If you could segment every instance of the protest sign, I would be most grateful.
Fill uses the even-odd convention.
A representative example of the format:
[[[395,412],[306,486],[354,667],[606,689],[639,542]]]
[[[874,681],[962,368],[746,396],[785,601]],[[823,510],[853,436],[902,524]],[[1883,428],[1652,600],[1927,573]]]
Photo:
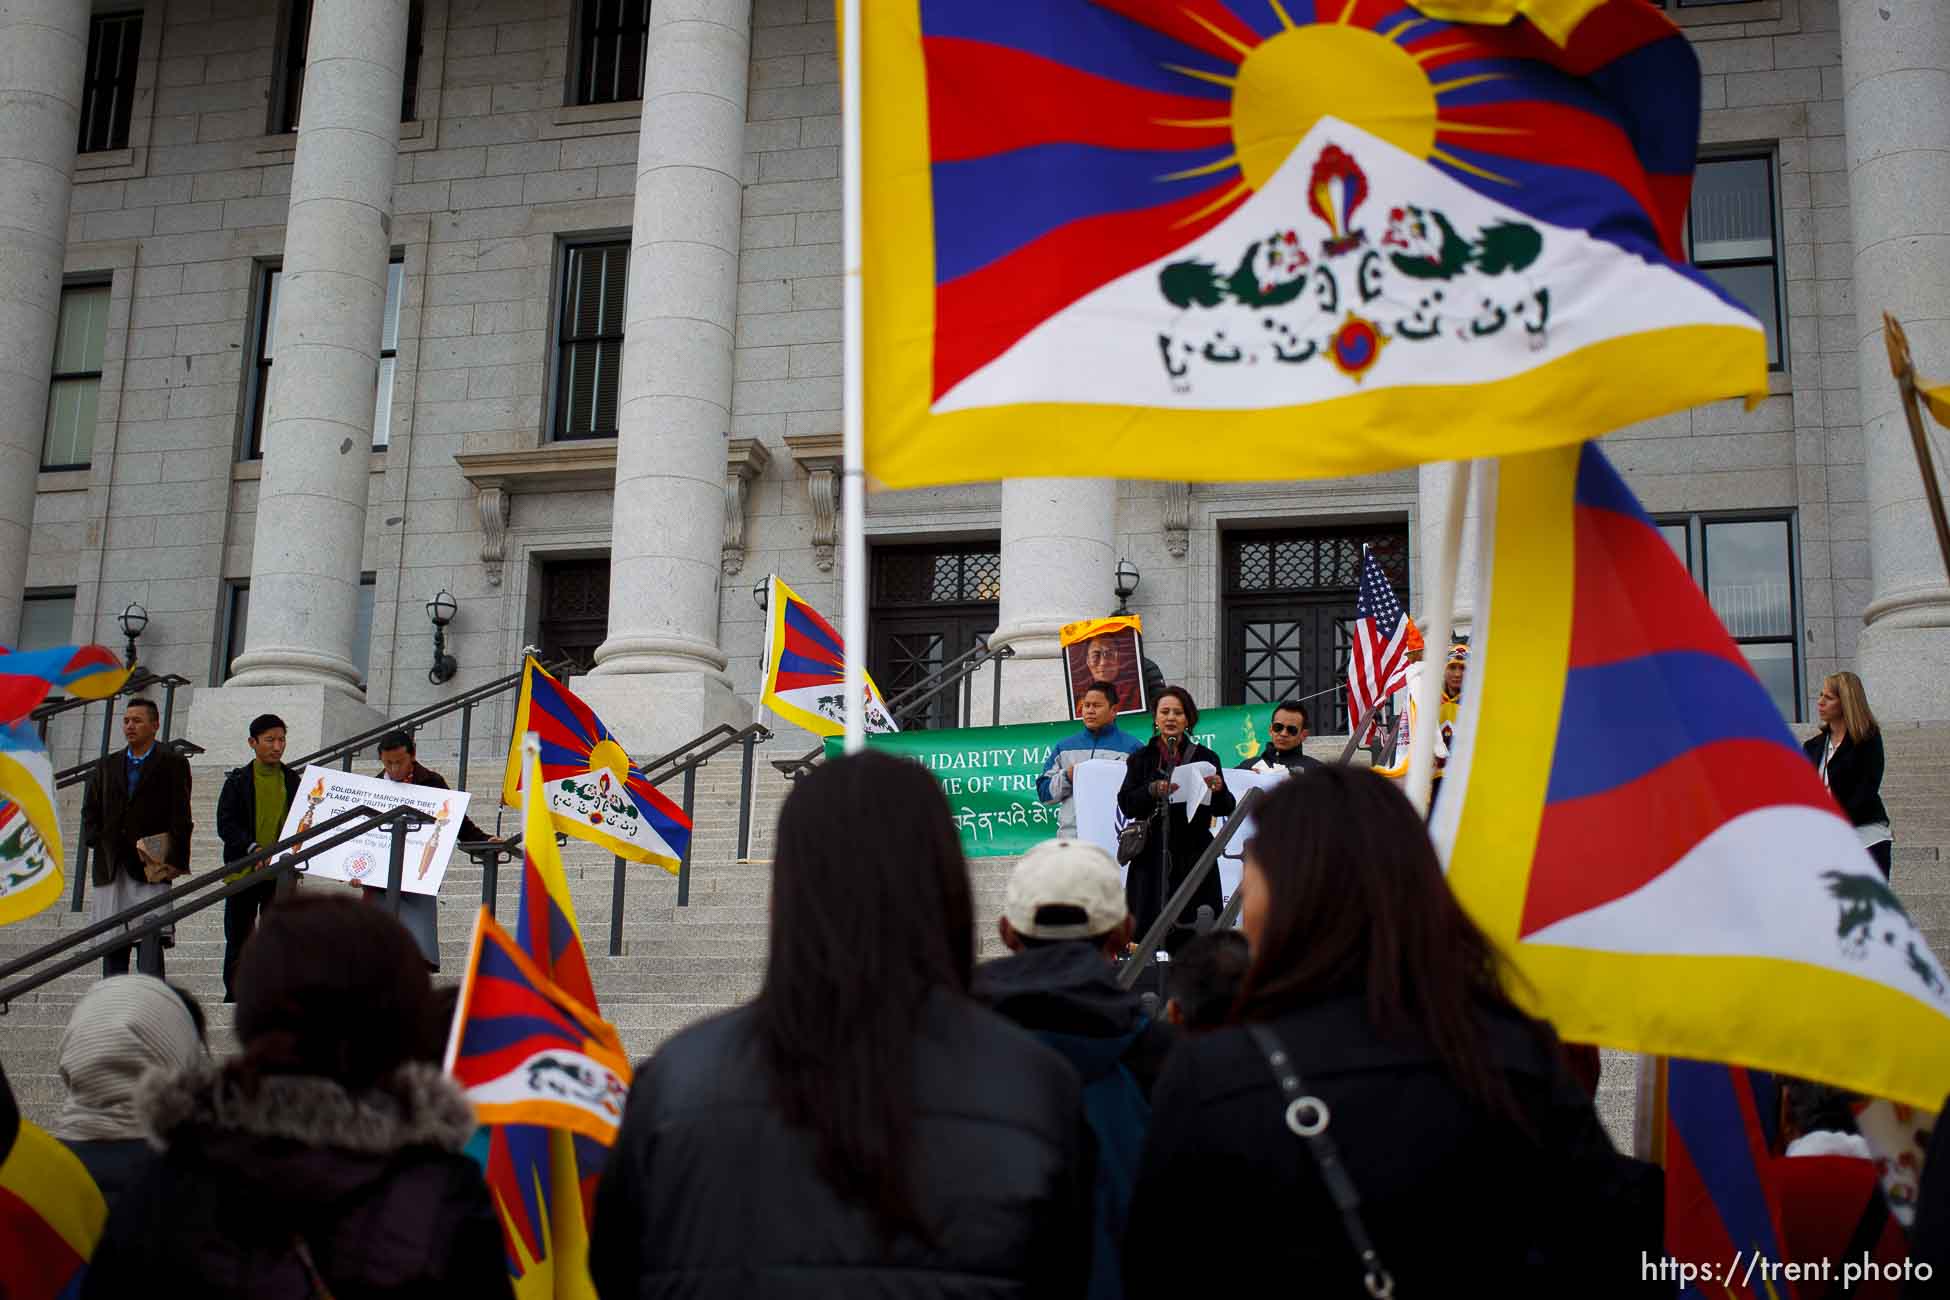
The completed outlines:
[[[1053,745],[1078,731],[1076,721],[869,735],[869,748],[915,760],[933,771],[942,784],[966,854],[971,857],[1013,856],[1058,833],[1057,805],[1041,803],[1035,786]],[[1265,744],[1265,727],[1271,706],[1213,708],[1202,713],[1192,737],[1214,751],[1223,764],[1235,764],[1257,756]],[[1153,734],[1149,715],[1131,715],[1118,719],[1119,728],[1143,741]],[[835,736],[826,741],[826,757],[838,757],[844,746]]]
[[[1121,762],[1097,759],[1078,764],[1074,782],[1077,816],[1078,838],[1098,845],[1115,857],[1118,834],[1127,820],[1116,803],[1126,766]],[[1237,886],[1243,870],[1243,850],[1254,829],[1250,816],[1217,864],[1223,895],[1229,898]],[[1287,777],[1284,767],[1270,772],[1252,772],[1231,768],[1222,773],[1229,791],[1239,800],[1254,787],[1270,789]],[[1213,836],[1220,834],[1228,819],[1214,818]]]
[[[433,823],[408,830],[402,888],[409,893],[437,894],[460,833],[470,798],[469,793],[374,778],[311,765],[303,773],[297,794],[280,831],[280,839],[287,839],[361,804],[381,812],[401,804],[416,807],[435,819]],[[392,837],[384,830],[373,829],[315,857],[305,864],[307,877],[381,888],[387,887]]]

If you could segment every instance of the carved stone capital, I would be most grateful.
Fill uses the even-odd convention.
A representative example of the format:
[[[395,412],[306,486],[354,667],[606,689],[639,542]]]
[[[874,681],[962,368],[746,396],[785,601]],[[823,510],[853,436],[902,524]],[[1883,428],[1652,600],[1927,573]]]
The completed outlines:
[[[1186,555],[1188,548],[1191,508],[1191,485],[1187,482],[1172,482],[1165,485],[1162,521],[1168,553],[1172,556],[1181,558]]]
[[[483,536],[480,556],[486,568],[486,579],[491,586],[501,585],[511,501],[508,490],[500,486],[482,486],[477,489],[477,508]]]
[[[724,533],[721,564],[724,575],[736,575],[742,570],[746,557],[745,535],[747,524],[746,510],[750,484],[761,477],[771,458],[769,450],[758,440],[750,438],[730,438],[728,442],[725,500]]]
[[[836,432],[810,435],[786,435],[785,439],[795,462],[807,475],[807,494],[814,513],[813,546],[816,566],[823,572],[831,572],[838,536],[838,519],[840,500],[840,478],[843,464],[841,435]]]

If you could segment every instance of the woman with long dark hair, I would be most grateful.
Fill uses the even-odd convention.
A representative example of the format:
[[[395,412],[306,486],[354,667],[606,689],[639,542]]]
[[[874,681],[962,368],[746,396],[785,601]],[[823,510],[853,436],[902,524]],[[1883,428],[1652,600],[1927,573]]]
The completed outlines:
[[[1130,861],[1126,881],[1126,899],[1141,937],[1159,917],[1164,904],[1212,842],[1212,819],[1232,813],[1236,801],[1222,779],[1223,764],[1214,752],[1190,739],[1198,718],[1198,708],[1185,687],[1164,687],[1154,702],[1154,737],[1129,757],[1117,804],[1125,817],[1151,823],[1143,849]],[[1182,806],[1169,803],[1173,775],[1179,766],[1204,761],[1212,769],[1204,781],[1210,797],[1187,818]],[[1217,869],[1210,871],[1177,919],[1188,927],[1202,904],[1217,916],[1224,904]],[[1173,929],[1163,941],[1167,952],[1174,952],[1194,935],[1190,929]]]
[[[461,1150],[475,1128],[473,1109],[457,1085],[422,1056],[434,1005],[426,968],[412,937],[392,916],[348,898],[302,898],[266,911],[238,961],[236,1028],[244,1053],[222,1066],[205,1061],[145,1076],[134,1104],[159,1157],[116,1202],[83,1284],[84,1298],[165,1293],[204,1297],[511,1296],[501,1229],[480,1170]]]
[[[975,925],[966,865],[940,784],[919,765],[872,752],[829,761],[796,781],[778,820],[765,983],[755,1002],[682,1031],[639,1070],[598,1199],[590,1267],[601,1295],[1081,1295],[1090,1273],[1093,1174],[1079,1082],[1065,1060],[969,1000]]]
[[[1890,820],[1879,793],[1885,770],[1884,746],[1878,722],[1868,704],[1862,682],[1854,672],[1841,671],[1824,677],[1816,705],[1822,728],[1804,743],[1804,751],[1816,766],[1823,781],[1855,829],[1860,840],[1886,881],[1891,875],[1893,843]]]
[[[1619,1290],[1638,1277],[1638,1248],[1657,1251],[1656,1210],[1634,1201],[1626,1189],[1632,1177],[1610,1146],[1588,1098],[1562,1071],[1551,1027],[1522,1015],[1506,992],[1498,954],[1451,896],[1422,824],[1403,794],[1367,770],[1328,766],[1293,776],[1261,805],[1245,856],[1241,923],[1253,957],[1229,1027],[1180,1042],[1154,1094],[1152,1123],[1131,1209],[1124,1275],[1130,1297],[1197,1294],[1211,1258],[1189,1244],[1225,1239],[1250,1244],[1264,1275],[1294,1279],[1303,1294],[1359,1295],[1367,1269],[1307,1140],[1290,1127],[1286,1071],[1322,1108],[1298,1112],[1302,1128],[1320,1119],[1358,1198],[1357,1219],[1404,1295],[1452,1292],[1458,1278],[1483,1277],[1498,1294],[1541,1294],[1550,1281],[1564,1294]]]

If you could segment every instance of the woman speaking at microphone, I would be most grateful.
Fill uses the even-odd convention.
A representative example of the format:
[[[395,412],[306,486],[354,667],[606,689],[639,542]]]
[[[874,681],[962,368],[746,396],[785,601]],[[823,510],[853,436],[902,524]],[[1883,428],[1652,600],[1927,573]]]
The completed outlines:
[[[1199,712],[1188,690],[1174,685],[1161,690],[1154,706],[1154,738],[1127,759],[1127,772],[1117,798],[1121,812],[1133,820],[1152,819],[1142,849],[1130,860],[1125,892],[1139,937],[1146,933],[1162,911],[1164,904],[1212,842],[1212,818],[1231,814],[1236,802],[1220,775],[1221,763],[1214,752],[1190,739]],[[1199,761],[1210,765],[1205,781],[1210,797],[1189,816],[1168,805],[1174,772],[1182,765]],[[1216,868],[1208,874],[1175,922],[1189,926],[1201,904],[1210,907],[1215,918],[1224,905]],[[1166,952],[1173,952],[1192,937],[1190,929],[1172,929],[1163,941]]]

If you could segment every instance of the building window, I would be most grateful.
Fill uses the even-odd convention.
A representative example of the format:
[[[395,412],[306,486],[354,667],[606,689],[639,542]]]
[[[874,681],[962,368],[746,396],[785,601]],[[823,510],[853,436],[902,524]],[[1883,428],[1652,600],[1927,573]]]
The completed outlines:
[[[1344,685],[1352,643],[1351,634],[1365,547],[1371,547],[1405,607],[1407,603],[1408,543],[1405,526],[1229,532],[1224,539],[1223,617],[1225,632],[1222,689],[1227,704],[1251,704],[1320,697],[1310,707],[1317,733],[1329,734],[1348,730]]]
[[[295,132],[299,126],[303,95],[313,0],[290,0],[286,13],[280,72],[271,127],[273,133]],[[423,48],[422,33],[423,16],[421,0],[413,0],[409,5],[400,121],[414,120],[418,83],[418,66]]]
[[[572,245],[566,249],[559,321],[555,437],[562,440],[617,436],[618,429],[618,395],[623,344],[629,249],[628,242]]]
[[[74,643],[75,592],[72,588],[52,589],[30,589],[24,593],[18,635],[14,649],[21,652],[64,646]]]
[[[41,465],[44,470],[86,469],[91,460],[103,363],[110,289],[108,285],[74,286],[63,290],[48,398]]]
[[[142,13],[97,14],[91,19],[79,123],[78,151],[85,152],[120,149],[128,146],[130,123],[141,35]]]
[[[583,105],[635,100],[642,97],[650,0],[580,0],[578,58],[573,103]]]
[[[541,568],[537,639],[544,663],[570,662],[574,673],[587,673],[594,665],[596,652],[607,638],[610,582],[610,560],[603,557],[543,561]]]
[[[1705,158],[1697,166],[1688,223],[1688,241],[1690,261],[1758,317],[1765,331],[1769,366],[1778,369],[1783,365],[1781,303],[1773,159],[1768,156]]]
[[[262,269],[253,337],[254,364],[249,380],[246,459],[260,459],[264,453],[262,443],[271,368],[274,361],[275,327],[283,272],[278,264],[265,264]],[[373,424],[373,450],[382,450],[389,444],[391,410],[398,341],[400,305],[403,292],[403,253],[394,253],[389,263],[379,358]]]
[[[875,547],[871,559],[868,668],[885,699],[895,699],[968,650],[997,627],[1001,576],[999,544],[994,541],[948,545]],[[957,726],[963,691],[946,689],[900,721],[907,729]]]
[[[220,652],[220,670],[213,685],[221,685],[232,676],[235,662],[246,650],[250,584],[248,579],[236,579],[226,583],[223,637]],[[356,608],[352,660],[363,684],[368,674],[376,588],[376,573],[362,573]]]
[[[1714,610],[1787,721],[1802,720],[1802,670],[1796,575],[1796,540],[1792,516],[1696,515],[1662,517],[1657,525],[1682,562],[1705,591]]]

